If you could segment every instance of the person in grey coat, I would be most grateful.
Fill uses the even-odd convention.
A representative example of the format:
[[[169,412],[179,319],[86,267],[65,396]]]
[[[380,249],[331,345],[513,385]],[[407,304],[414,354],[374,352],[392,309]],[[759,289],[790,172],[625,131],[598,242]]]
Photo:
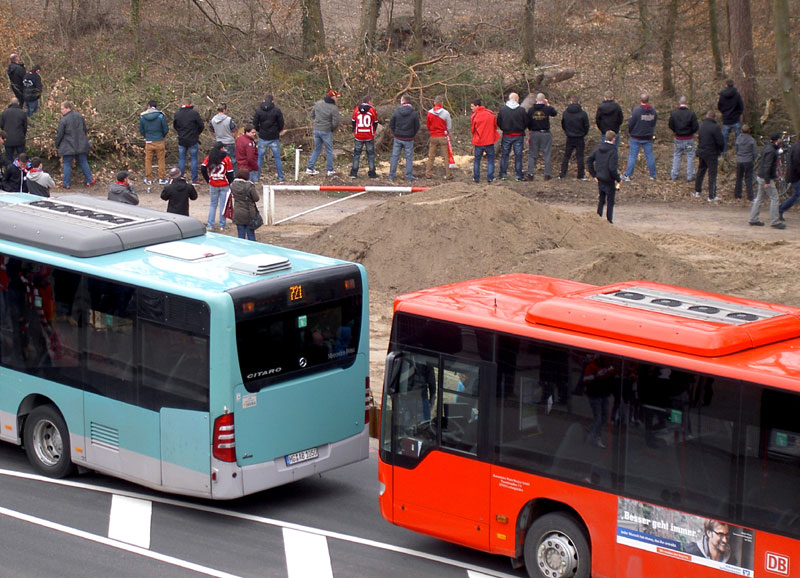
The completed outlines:
[[[73,109],[73,105],[69,100],[61,103],[61,112],[62,116],[59,121],[55,144],[59,154],[63,160],[63,169],[62,188],[69,189],[71,181],[72,161],[76,157],[84,175],[87,188],[95,184],[88,162],[87,155],[90,148],[90,144],[84,119],[81,114]]]
[[[126,204],[137,205],[139,204],[139,198],[129,181],[129,173],[126,171],[121,171],[117,174],[116,181],[110,185],[108,193],[108,200],[114,201]]]
[[[758,154],[757,147],[755,140],[752,136],[750,126],[746,124],[741,127],[741,132],[736,138],[736,157],[737,165],[734,197],[738,199],[742,198],[742,186],[743,182],[746,184],[747,198],[750,202],[754,200],[754,185],[753,180],[754,164]]]
[[[333,132],[339,127],[339,111],[337,106],[338,98],[342,95],[332,88],[323,99],[316,102],[310,114],[313,120],[313,134],[315,147],[310,157],[306,171],[307,175],[315,175],[319,173],[314,167],[324,145],[328,177],[335,175],[333,149]]]

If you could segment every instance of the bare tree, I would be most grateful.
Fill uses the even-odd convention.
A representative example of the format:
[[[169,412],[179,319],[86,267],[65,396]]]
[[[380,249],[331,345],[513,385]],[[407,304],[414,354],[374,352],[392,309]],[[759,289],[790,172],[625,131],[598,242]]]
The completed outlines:
[[[325,49],[325,35],[320,0],[301,0],[301,7],[302,50],[304,58],[309,58],[324,53]]]
[[[772,0],[772,9],[774,21],[777,71],[783,100],[791,119],[795,133],[800,134],[800,99],[795,89],[792,68],[791,43],[789,31],[790,14],[787,0]]]
[[[358,50],[362,53],[374,51],[377,31],[377,22],[380,12],[382,0],[362,0],[362,5],[360,26],[359,43]]]
[[[523,15],[522,27],[523,55],[523,63],[527,65],[534,65],[536,61],[535,38],[535,30],[534,26],[535,20],[535,8],[536,0],[525,0],[525,5]]]
[[[651,42],[653,37],[650,21],[650,14],[648,6],[648,0],[638,0],[636,2],[638,9],[640,25],[640,37],[638,45],[632,50],[631,55],[632,59],[639,59],[646,51],[646,49]]]
[[[717,13],[716,0],[708,0],[709,18],[709,27],[712,53],[714,64],[715,77],[720,79],[724,77],[724,67],[721,53],[719,45],[719,39]]]
[[[678,0],[667,0],[667,11],[662,40],[662,94],[666,96],[675,96],[675,89],[672,71],[673,65],[673,45],[675,36],[678,11]]]
[[[131,0],[130,8],[131,12],[130,17],[130,24],[134,42],[134,60],[132,64],[133,72],[136,77],[140,77],[141,72],[140,68],[141,58],[140,18],[140,0]]]
[[[757,89],[750,6],[750,0],[728,0],[728,12],[730,32],[730,50],[732,70],[732,75],[742,95],[744,102],[744,121],[753,126],[758,126],[757,101]]]
[[[422,58],[423,50],[423,4],[422,0],[414,0],[414,18],[413,22],[414,44],[414,50],[416,53],[418,58]]]

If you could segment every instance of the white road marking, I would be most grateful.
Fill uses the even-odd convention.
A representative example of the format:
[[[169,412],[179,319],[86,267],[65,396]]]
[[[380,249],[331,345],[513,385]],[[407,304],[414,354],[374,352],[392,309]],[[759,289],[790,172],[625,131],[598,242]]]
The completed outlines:
[[[489,575],[477,572],[470,570],[467,571],[468,578],[493,578]]]
[[[128,497],[114,494],[112,498],[109,520],[108,538],[134,545],[142,548],[149,549],[150,545],[152,501]]]
[[[459,568],[481,572],[493,578],[518,578],[518,576],[496,571],[440,556],[354,536],[333,532],[289,522],[226,510],[215,507],[181,501],[177,499],[154,496],[133,492],[122,491],[84,483],[61,479],[55,479],[33,474],[4,469],[0,469],[0,475],[22,479],[26,479],[50,484],[114,495],[114,494],[148,500],[156,503],[209,513],[276,527],[293,529],[347,542],[407,555]]]
[[[0,507],[0,514],[49,529],[115,548],[189,570],[218,578],[240,578],[235,575],[155,552],[98,535],[93,534],[9,509]]]
[[[314,534],[287,528],[283,528],[284,547],[289,578],[333,578],[331,563],[327,542],[327,538],[318,534]]]

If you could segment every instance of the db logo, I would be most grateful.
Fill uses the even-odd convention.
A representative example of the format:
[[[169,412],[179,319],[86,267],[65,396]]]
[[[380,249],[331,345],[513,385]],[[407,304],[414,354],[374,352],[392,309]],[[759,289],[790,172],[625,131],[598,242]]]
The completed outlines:
[[[790,559],[786,556],[770,552],[767,552],[765,562],[767,571],[785,576],[789,576],[789,565]]]

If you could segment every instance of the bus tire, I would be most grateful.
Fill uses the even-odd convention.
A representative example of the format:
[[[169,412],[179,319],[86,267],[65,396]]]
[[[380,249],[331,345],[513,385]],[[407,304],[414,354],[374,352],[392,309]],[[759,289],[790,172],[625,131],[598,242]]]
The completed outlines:
[[[584,530],[572,515],[560,512],[553,512],[542,516],[535,520],[527,532],[524,544],[524,560],[529,578],[589,578],[591,569],[591,556],[588,541]]]
[[[68,476],[75,470],[70,457],[70,444],[68,428],[63,418],[57,409],[51,405],[41,405],[32,410],[25,421],[24,432],[24,444],[29,461],[38,472],[48,477],[61,478]]]

